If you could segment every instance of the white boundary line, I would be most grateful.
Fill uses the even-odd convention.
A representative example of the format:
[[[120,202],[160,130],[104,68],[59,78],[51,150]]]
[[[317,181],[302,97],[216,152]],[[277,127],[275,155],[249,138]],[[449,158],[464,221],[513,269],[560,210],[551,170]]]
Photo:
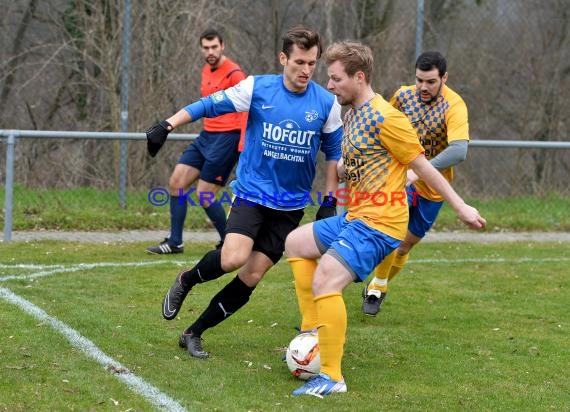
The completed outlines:
[[[12,265],[8,264],[0,264],[0,269],[52,269],[42,271],[27,275],[9,275],[0,277],[0,282],[12,280],[30,280],[59,273],[71,273],[83,270],[87,270],[104,267],[138,267],[169,264],[191,267],[197,263],[197,260],[187,261],[161,260],[159,261],[135,262],[113,262],[85,263],[75,264],[68,267],[61,265],[16,264]],[[426,263],[435,264],[487,263],[505,263],[512,264],[535,263],[565,262],[570,261],[570,257],[549,257],[536,259],[534,258],[476,258],[454,259],[439,258],[417,259],[411,259],[407,264],[422,264]]]
[[[124,383],[134,392],[142,396],[153,405],[160,409],[171,411],[186,411],[186,409],[178,402],[135,375],[120,363],[107,355],[103,352],[91,341],[83,336],[78,332],[57,319],[50,316],[44,311],[30,302],[22,298],[15,294],[10,290],[5,288],[0,288],[0,297],[9,302],[17,306],[40,321],[47,322],[57,331],[66,337],[72,346],[80,350],[89,357],[93,359],[107,370],[112,372],[115,377]]]
[[[0,277],[0,282],[11,280],[29,280],[58,273],[71,273],[83,270],[87,270],[104,267],[137,267],[158,265],[167,264],[172,264],[191,267],[197,263],[197,261],[163,261],[133,262],[115,262],[85,263],[75,264],[68,267],[61,265],[46,265],[42,267],[42,265],[28,265],[24,264],[8,265],[4,264],[0,265],[0,269],[4,268],[7,269],[27,269],[31,268],[36,269],[51,269],[53,270],[42,271],[27,275],[9,275]]]
[[[8,268],[9,269],[15,268],[28,269],[39,269],[58,268],[62,268],[65,266],[60,264],[56,265],[52,265],[30,264],[1,264],[0,262],[0,269]]]
[[[176,401],[132,373],[120,363],[104,353],[91,341],[83,336],[78,332],[57,319],[50,316],[44,311],[30,302],[22,298],[6,288],[0,288],[0,297],[17,306],[35,318],[50,324],[52,328],[64,335],[72,345],[103,366],[108,371],[113,371],[115,376],[122,381],[132,390],[146,399],[152,404],[161,409],[172,411],[186,411],[186,409]],[[6,264],[0,264],[0,269],[51,269],[24,276],[12,275],[0,277],[0,282],[17,279],[33,279],[58,273],[69,273],[103,267],[119,267],[132,266],[136,267],[167,264],[184,265],[193,266],[197,261],[163,261],[135,262],[105,262],[89,264],[83,263],[66,267],[59,265],[16,264],[12,265]],[[468,263],[540,263],[570,261],[570,258],[559,257],[538,259],[528,258],[511,259],[503,258],[486,258],[446,259],[442,258],[434,259],[422,259],[410,260],[407,264],[438,263],[443,264]]]

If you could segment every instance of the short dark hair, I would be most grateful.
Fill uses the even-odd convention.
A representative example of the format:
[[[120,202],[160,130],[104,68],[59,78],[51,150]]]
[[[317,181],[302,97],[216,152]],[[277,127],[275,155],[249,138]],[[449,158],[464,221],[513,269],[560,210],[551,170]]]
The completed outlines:
[[[440,52],[436,51],[429,51],[423,53],[417,58],[415,68],[424,71],[430,71],[437,67],[440,77],[443,77],[447,70],[447,64],[446,60]]]
[[[301,49],[305,50],[309,50],[317,45],[318,51],[317,58],[320,58],[322,51],[322,43],[319,34],[316,32],[303,26],[294,26],[286,32],[282,38],[283,42],[282,51],[289,59],[293,46],[296,45]]]
[[[202,44],[202,40],[205,39],[210,40],[210,41],[215,39],[215,38],[219,39],[221,45],[222,43],[223,45],[223,39],[221,35],[216,29],[210,28],[206,30],[200,35],[199,41],[200,45]]]

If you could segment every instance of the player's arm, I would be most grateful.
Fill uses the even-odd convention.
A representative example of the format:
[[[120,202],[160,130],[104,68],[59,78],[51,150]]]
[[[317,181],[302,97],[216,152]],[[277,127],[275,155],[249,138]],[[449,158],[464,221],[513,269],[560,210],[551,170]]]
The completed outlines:
[[[431,159],[430,162],[435,168],[441,171],[459,164],[466,159],[468,148],[468,140],[455,140],[450,142],[448,147],[446,148],[436,156]],[[406,188],[419,179],[418,178],[417,174],[412,170],[408,170]]]
[[[165,142],[169,133],[176,128],[184,124],[198,120],[204,117],[216,117],[225,114],[235,112],[248,112],[251,101],[254,79],[250,76],[237,85],[225,90],[217,92],[188,105],[167,119],[162,120],[147,130],[147,148],[150,155],[154,157]]]
[[[219,92],[201,99],[185,107],[166,120],[171,126],[170,131],[185,124],[199,119],[203,117],[216,117],[228,113],[239,111],[228,96],[232,90],[227,90],[223,92]],[[231,86],[234,86],[246,78],[244,73],[240,70],[236,70],[231,76]],[[218,106],[217,102],[221,102]]]
[[[170,117],[164,120],[162,120],[156,125],[150,128],[147,132],[147,138],[152,138],[153,137],[166,139],[167,134],[173,130],[187,123],[192,122],[206,116],[210,112],[210,117],[215,117],[225,113],[215,113],[212,109],[213,104],[211,101],[211,96],[208,96],[188,105]],[[164,132],[166,135],[163,136]]]
[[[334,216],[336,216],[336,212],[337,200],[336,196],[339,180],[337,170],[338,160],[332,159],[331,160],[327,159],[325,166],[325,190],[322,196],[321,195],[322,203],[317,212],[315,220],[318,220]]]
[[[193,121],[191,114],[184,108],[179,111],[172,116],[164,120],[159,121],[158,123],[152,126],[146,131],[147,141],[147,150],[151,158],[155,156],[164,144],[169,133],[176,128],[189,122]]]
[[[172,126],[169,130],[170,131],[185,124],[193,121],[191,116],[189,112],[184,109],[182,109],[176,113],[172,116],[165,120]]]
[[[467,155],[468,147],[468,140],[454,140],[441,152],[430,160],[430,164],[440,171],[457,165],[465,160]]]
[[[323,196],[323,203],[318,210],[316,216],[316,220],[334,216],[336,215],[336,208],[337,200],[335,196],[338,188],[337,164],[341,156],[341,144],[343,132],[341,115],[341,108],[335,98],[327,119],[323,128],[321,146],[321,150],[325,155],[326,162],[325,177],[325,196]]]
[[[339,182],[344,182],[345,178],[344,159],[341,157],[338,161],[336,166],[337,174]]]
[[[247,127],[248,113],[244,112],[240,114],[240,139],[238,145],[238,151],[240,154],[243,150],[245,143],[246,129]],[[233,71],[230,76],[229,81],[231,86],[235,85],[241,81],[246,79],[245,73],[240,69]]]
[[[322,197],[322,203],[317,212],[315,220],[318,220],[334,216],[336,216],[336,211],[337,199],[335,195],[338,188],[338,183],[337,166],[338,160],[327,160],[325,167],[325,190]]]
[[[171,131],[183,125],[199,119],[206,116],[209,113],[214,115],[208,117],[215,117],[221,114],[216,114],[214,110],[212,110],[213,103],[211,101],[212,99],[208,96],[188,105],[170,117],[161,121],[147,130],[147,148],[149,153],[153,158],[165,142],[168,135]]]
[[[449,204],[454,210],[460,219],[472,229],[477,229],[484,228],[486,224],[486,220],[482,217],[476,209],[466,204],[460,196],[456,193],[452,187],[436,168],[432,166],[422,153],[409,164],[410,168],[424,181],[438,192]]]
[[[335,194],[338,188],[338,183],[337,166],[338,160],[331,160],[326,162],[325,177],[325,191],[327,194],[330,193]]]

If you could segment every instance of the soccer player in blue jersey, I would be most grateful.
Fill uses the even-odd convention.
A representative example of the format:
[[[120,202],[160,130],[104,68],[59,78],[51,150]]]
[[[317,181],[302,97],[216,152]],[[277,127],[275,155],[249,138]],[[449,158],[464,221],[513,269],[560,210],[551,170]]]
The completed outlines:
[[[205,117],[211,117],[234,112],[249,112],[244,149],[238,164],[236,180],[230,185],[235,196],[227,222],[225,241],[221,249],[208,252],[194,267],[180,272],[163,299],[162,316],[169,321],[176,317],[187,294],[195,285],[215,279],[226,273],[239,269],[237,276],[213,297],[205,311],[181,335],[179,343],[192,357],[205,358],[209,355],[203,350],[201,338],[204,331],[220,323],[247,303],[255,287],[265,274],[283,256],[285,237],[300,224],[315,175],[318,150],[324,151],[326,161],[325,193],[334,193],[338,185],[336,165],[340,157],[340,145],[342,134],[341,108],[334,95],[311,80],[322,51],[320,36],[315,32],[303,27],[294,27],[284,35],[279,60],[283,67],[283,75],[250,76],[235,86],[190,104],[171,117],[154,126],[147,135],[149,142],[163,143],[168,132],[181,125]],[[336,200],[332,195],[323,197],[324,202],[317,212],[317,219],[336,215]]]
[[[317,329],[321,364],[320,372],[292,394],[322,396],[348,391],[341,369],[347,326],[347,314],[342,292],[350,283],[363,281],[377,264],[396,249],[405,236],[408,219],[408,208],[406,197],[402,195],[408,168],[412,170],[446,199],[461,220],[473,229],[485,227],[486,222],[472,206],[466,205],[441,174],[427,160],[414,130],[405,115],[393,107],[372,89],[370,82],[373,70],[373,57],[370,48],[356,42],[339,42],[329,46],[325,54],[329,78],[327,86],[337,97],[339,103],[351,106],[344,119],[344,135],[342,139],[342,157],[347,188],[354,196],[345,213],[304,225],[290,233],[286,241],[286,251],[295,279],[295,287],[303,320],[301,325],[304,330]]]

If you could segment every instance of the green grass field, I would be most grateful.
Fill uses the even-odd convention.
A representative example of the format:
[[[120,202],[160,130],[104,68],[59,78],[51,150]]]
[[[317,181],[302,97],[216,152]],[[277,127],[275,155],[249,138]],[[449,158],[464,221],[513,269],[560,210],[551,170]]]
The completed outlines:
[[[196,287],[187,299],[178,318],[169,322],[162,319],[159,308],[163,295],[182,265],[200,258],[207,248],[196,244],[182,255],[160,257],[141,254],[141,244],[84,244],[57,242],[17,243],[0,244],[0,307],[2,330],[0,337],[0,410],[15,411],[45,410],[134,411],[156,410],[161,403],[169,410],[216,411],[443,411],[555,411],[570,410],[569,348],[570,254],[567,244],[512,243],[508,244],[426,243],[418,246],[407,267],[391,285],[389,295],[377,319],[360,314],[362,284],[352,285],[344,291],[349,321],[343,369],[349,392],[322,399],[289,395],[302,383],[292,377],[281,359],[284,348],[294,335],[299,316],[289,266],[283,261],[270,271],[245,308],[204,335],[204,347],[212,353],[209,360],[192,359],[176,345],[180,332],[196,318],[212,296],[232,275]]]
[[[169,206],[153,206],[149,201],[147,192],[128,192],[126,196],[126,209],[119,208],[118,191],[100,191],[89,188],[58,190],[29,189],[17,186],[14,191],[13,230],[132,230],[153,229],[166,230],[170,225]],[[543,197],[525,196],[483,200],[465,199],[470,203],[477,207],[489,222],[488,231],[570,231],[570,197],[553,194]],[[211,225],[201,207],[190,206],[184,227],[196,230],[210,229]],[[435,230],[451,230],[464,229],[464,225],[458,220],[452,210],[445,205],[434,227]],[[306,210],[304,222],[313,221],[317,208],[309,206]],[[4,205],[4,191],[0,191],[0,204]],[[0,227],[5,223],[3,213],[0,217]],[[198,204],[198,200],[193,197],[193,201]]]

